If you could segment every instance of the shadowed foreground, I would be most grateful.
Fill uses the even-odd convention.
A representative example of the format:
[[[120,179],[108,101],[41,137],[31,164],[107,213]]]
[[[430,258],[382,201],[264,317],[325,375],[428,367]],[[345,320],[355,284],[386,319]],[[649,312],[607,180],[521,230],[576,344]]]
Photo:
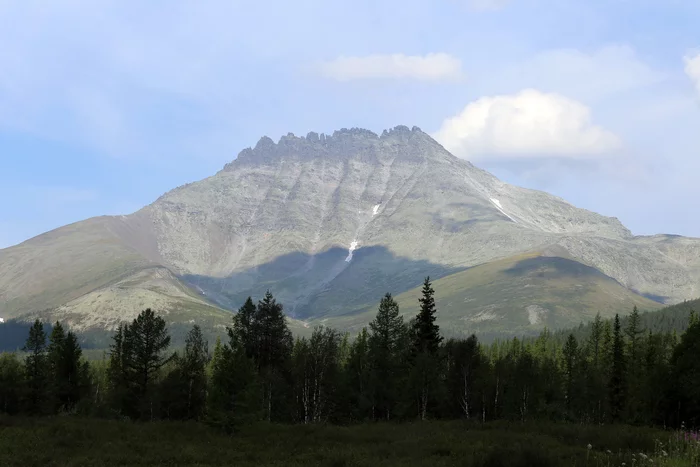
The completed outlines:
[[[654,458],[653,465],[692,466],[693,441],[673,441],[675,434],[652,429],[623,426],[594,427],[577,425],[547,424],[488,423],[484,425],[461,422],[435,422],[396,424],[371,424],[348,427],[326,426],[290,426],[263,424],[248,426],[235,435],[226,435],[202,424],[178,422],[139,423],[68,417],[57,417],[46,419],[0,418],[0,466],[200,465],[376,466],[380,465],[423,466],[584,466],[633,465],[633,455],[641,461],[642,455]],[[671,455],[664,458],[662,449]]]

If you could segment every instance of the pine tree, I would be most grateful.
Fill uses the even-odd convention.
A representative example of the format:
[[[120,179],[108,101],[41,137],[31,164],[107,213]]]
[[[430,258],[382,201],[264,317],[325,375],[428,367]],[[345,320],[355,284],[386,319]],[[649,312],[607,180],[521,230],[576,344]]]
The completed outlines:
[[[576,378],[576,368],[578,363],[577,361],[579,353],[577,340],[573,334],[570,333],[562,352],[563,354],[564,372],[566,384],[566,388],[565,397],[567,408],[571,410],[572,404],[572,397],[574,393],[574,386]]]
[[[259,334],[255,328],[256,324],[256,307],[251,297],[248,297],[243,306],[239,309],[237,314],[233,318],[233,326],[227,329],[233,348],[241,344],[249,358],[254,358],[259,350],[260,343],[258,340]]]
[[[432,354],[436,354],[442,341],[439,330],[439,326],[435,322],[437,314],[434,296],[434,290],[431,285],[430,278],[426,277],[423,285],[422,296],[419,300],[420,306],[420,310],[415,320],[413,332],[414,338],[413,348],[415,354],[426,352]]]
[[[628,338],[630,362],[633,366],[638,363],[640,355],[639,354],[640,346],[639,342],[641,337],[644,333],[639,312],[637,306],[634,306],[633,310],[628,318],[627,325],[625,332]]]
[[[601,361],[600,355],[603,344],[603,337],[604,327],[600,313],[597,313],[591,327],[590,335],[588,341],[589,353],[593,367],[597,369],[600,365]]]
[[[51,382],[52,397],[55,407],[60,410],[69,410],[73,409],[85,393],[88,377],[81,361],[82,357],[82,351],[76,335],[70,331],[66,333],[61,323],[57,322],[53,327],[48,348],[48,360]]]
[[[198,325],[194,325],[186,338],[184,356],[179,360],[177,371],[181,380],[184,384],[184,388],[182,400],[185,401],[184,419],[200,419],[204,413],[206,398],[206,370],[209,359],[208,344],[204,339],[201,329]]]
[[[118,410],[133,417],[148,418],[153,419],[155,409],[152,391],[161,369],[175,357],[164,354],[169,346],[171,340],[167,330],[165,320],[148,308],[140,313],[136,319],[129,325],[120,326],[113,339],[110,355],[110,381],[116,398],[115,405]]]
[[[400,347],[405,329],[403,318],[399,313],[399,306],[388,292],[381,300],[376,318],[370,323],[369,347],[371,366],[371,378],[373,409],[373,418],[391,419],[398,397],[399,373],[402,356]]]
[[[257,347],[253,353],[253,358],[257,365],[261,378],[265,386],[264,393],[264,418],[270,422],[273,418],[273,399],[283,395],[280,391],[273,391],[273,388],[280,389],[280,385],[284,385],[284,374],[288,369],[293,343],[292,335],[288,327],[284,313],[282,304],[276,302],[270,291],[267,291],[265,297],[258,303],[252,326],[253,334],[251,341],[255,343]]]
[[[612,335],[610,330],[608,320],[604,324],[598,312],[591,326],[591,333],[588,339],[588,356],[590,359],[590,377],[586,380],[587,390],[589,394],[593,420],[599,423],[603,421],[606,406],[605,387],[607,378],[606,373],[606,352],[609,352],[608,341],[611,343]]]
[[[420,310],[412,324],[412,365],[410,381],[418,403],[418,415],[423,420],[427,419],[429,402],[432,396],[431,391],[434,387],[438,375],[437,370],[439,366],[438,352],[442,339],[439,332],[439,326],[435,324],[436,316],[436,307],[434,297],[434,290],[431,285],[430,278],[426,277],[422,291],[422,296],[419,300]]]
[[[25,360],[25,372],[27,380],[27,409],[30,414],[39,414],[48,410],[49,398],[48,384],[50,380],[49,369],[47,354],[46,335],[44,329],[43,324],[37,319],[30,329],[28,338],[23,350],[29,354]]]
[[[611,355],[611,372],[609,382],[609,404],[613,421],[619,421],[626,407],[626,364],[624,346],[625,345],[622,333],[619,315],[616,314],[614,322]]]
[[[128,324],[120,324],[112,338],[112,344],[110,345],[109,358],[107,366],[107,377],[108,401],[112,409],[121,414],[127,414],[132,404],[132,392],[130,391],[129,372],[128,362],[131,358],[131,350],[127,341],[125,341],[125,337],[129,332]]]

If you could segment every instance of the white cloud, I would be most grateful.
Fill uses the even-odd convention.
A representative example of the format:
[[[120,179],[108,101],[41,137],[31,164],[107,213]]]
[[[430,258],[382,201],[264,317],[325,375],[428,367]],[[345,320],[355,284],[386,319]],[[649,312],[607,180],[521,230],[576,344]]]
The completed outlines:
[[[581,103],[558,94],[541,92],[532,88],[516,94],[482,98],[469,104],[461,113],[445,120],[434,136],[446,148],[458,156],[474,160],[487,156],[505,158],[524,158],[561,157],[577,159],[585,159],[612,151],[620,147],[621,143],[618,136],[592,123],[590,109]]]
[[[462,75],[461,64],[460,60],[446,53],[433,53],[422,56],[412,56],[401,54],[382,55],[376,54],[360,57],[348,57],[342,56],[320,65],[320,72],[323,76],[340,81],[346,81],[362,79],[412,79],[424,81],[439,81],[459,79]]]
[[[684,58],[685,64],[685,71],[688,77],[692,80],[695,85],[698,94],[700,94],[700,53],[694,56],[687,56]]]

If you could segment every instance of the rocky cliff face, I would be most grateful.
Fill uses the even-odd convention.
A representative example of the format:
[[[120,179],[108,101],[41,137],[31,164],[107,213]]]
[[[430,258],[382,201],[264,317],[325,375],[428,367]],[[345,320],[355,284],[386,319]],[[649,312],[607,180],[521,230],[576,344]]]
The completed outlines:
[[[92,220],[70,226],[0,253],[0,316],[16,316],[29,311],[27,307],[55,308],[154,265],[166,268],[196,291],[200,298],[223,309],[236,309],[247,295],[259,296],[268,287],[285,304],[290,315],[304,320],[321,319],[360,311],[374,305],[387,290],[398,294],[419,284],[426,274],[440,278],[465,268],[534,250],[572,259],[600,270],[631,290],[671,302],[696,297],[700,275],[700,240],[669,236],[635,237],[617,220],[579,209],[549,194],[508,185],[466,161],[454,157],[420,129],[400,126],[379,135],[363,129],[338,130],[332,135],[283,136],[277,144],[266,136],[212,177],[173,190],[132,216]]]

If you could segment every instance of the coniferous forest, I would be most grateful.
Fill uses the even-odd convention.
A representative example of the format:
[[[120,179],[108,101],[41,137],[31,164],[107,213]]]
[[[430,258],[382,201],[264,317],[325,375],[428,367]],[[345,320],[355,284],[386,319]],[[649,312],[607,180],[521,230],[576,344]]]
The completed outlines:
[[[165,320],[149,309],[117,329],[103,360],[86,361],[75,334],[56,322],[48,334],[39,320],[31,327],[21,356],[10,352],[0,356],[0,449],[10,446],[4,436],[21,435],[29,424],[40,423],[47,430],[60,420],[67,434],[91,425],[97,431],[122,430],[113,424],[128,424],[138,437],[183,436],[195,443],[244,443],[259,456],[274,450],[292,456],[302,442],[302,463],[317,465],[303,456],[344,439],[343,448],[318,457],[318,465],[379,465],[378,458],[392,466],[396,452],[367,447],[369,433],[390,445],[404,436],[422,438],[400,449],[409,451],[427,439],[432,446],[417,465],[626,465],[652,458],[659,465],[697,465],[700,451],[694,429],[700,426],[700,320],[692,312],[686,331],[647,329],[648,320],[635,309],[627,318],[601,319],[570,333],[542,332],[539,337],[482,344],[475,335],[462,339],[443,339],[437,326],[434,290],[426,277],[418,314],[406,322],[390,293],[383,297],[374,320],[354,338],[327,327],[316,327],[310,338],[294,338],[287,326],[282,305],[268,292],[258,303],[249,298],[234,316],[226,338],[210,346],[197,325],[190,330],[183,349],[173,350]],[[273,433],[280,439],[275,445],[252,444],[251,438]],[[563,444],[539,450],[534,446],[554,440]],[[239,463],[265,464],[264,458],[244,458]],[[347,447],[356,446],[363,454],[344,452]],[[0,462],[7,466],[12,458],[0,456]]]

